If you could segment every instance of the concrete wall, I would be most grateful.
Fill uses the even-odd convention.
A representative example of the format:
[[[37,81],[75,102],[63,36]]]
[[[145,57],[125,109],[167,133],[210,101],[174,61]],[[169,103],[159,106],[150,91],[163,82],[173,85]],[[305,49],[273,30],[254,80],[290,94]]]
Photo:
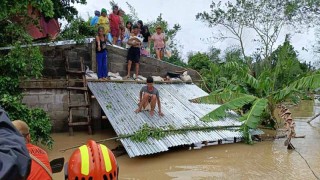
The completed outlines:
[[[167,72],[171,72],[180,71],[184,70],[185,68],[178,66],[162,61],[160,61],[154,58],[146,57],[141,57],[140,62],[140,74],[146,77],[152,75],[165,77]],[[109,62],[108,63],[109,71],[115,72],[119,72],[121,76],[126,76],[127,72],[127,50],[109,46],[107,47],[108,51],[108,57]],[[200,76],[193,70],[188,70],[188,74],[192,77],[193,80],[200,80]],[[133,75],[134,71],[134,64],[131,70]]]
[[[50,46],[41,46],[40,48],[43,54],[44,58],[44,62],[43,79],[65,79],[66,75],[65,66],[65,61],[67,57],[69,58],[69,62],[70,68],[80,68],[80,57],[82,57],[86,66],[92,67],[91,59],[92,55],[92,44],[87,44],[77,45],[72,45]]]
[[[74,45],[48,46],[40,46],[44,56],[44,63],[43,78],[35,80],[28,80],[21,82],[20,86],[23,90],[24,97],[23,102],[30,107],[34,107],[43,108],[49,115],[52,121],[54,132],[67,130],[68,104],[68,92],[66,89],[66,82],[65,59],[68,58],[70,63],[70,68],[80,68],[80,57],[82,57],[86,66],[88,66],[95,71],[96,67],[95,43],[88,43],[90,44]],[[154,75],[165,76],[168,71],[182,71],[184,68],[173,65],[172,64],[157,60],[153,58],[142,57],[140,65],[140,74],[144,76]],[[127,73],[127,67],[126,60],[127,50],[114,47],[108,46],[108,63],[109,71],[114,72],[118,72],[124,77]],[[92,100],[92,105],[93,119],[96,127],[100,125],[101,112],[97,103],[96,100]],[[73,93],[72,98],[76,102],[81,103],[82,95],[80,94]],[[201,79],[195,71],[188,71],[194,81]],[[77,113],[81,116],[86,113],[81,110]]]

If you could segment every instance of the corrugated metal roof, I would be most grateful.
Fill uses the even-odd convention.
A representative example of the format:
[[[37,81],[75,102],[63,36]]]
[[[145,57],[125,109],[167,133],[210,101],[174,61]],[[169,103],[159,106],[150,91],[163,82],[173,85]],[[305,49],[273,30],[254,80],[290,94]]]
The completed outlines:
[[[190,102],[189,100],[208,95],[204,91],[197,86],[192,84],[155,84],[154,86],[159,90],[162,109],[165,116],[160,118],[156,112],[154,117],[150,117],[149,113],[144,112],[136,114],[134,111],[137,107],[139,91],[144,84],[122,83],[98,82],[88,82],[88,86],[94,95],[107,116],[117,135],[124,135],[133,134],[140,129],[145,124],[151,127],[166,129],[170,126],[176,129],[188,127],[213,127],[236,126],[240,126],[241,122],[231,118],[226,118],[221,120],[206,123],[200,120],[204,115],[218,107],[218,105],[200,104]],[[170,147],[185,145],[206,141],[231,140],[235,137],[241,137],[241,132],[230,129],[227,130],[192,131],[181,134],[174,134],[165,136],[162,140],[157,140],[149,137],[147,142],[137,142],[133,141],[129,138],[121,139],[122,143],[130,157],[140,156],[145,155],[168,151]]]

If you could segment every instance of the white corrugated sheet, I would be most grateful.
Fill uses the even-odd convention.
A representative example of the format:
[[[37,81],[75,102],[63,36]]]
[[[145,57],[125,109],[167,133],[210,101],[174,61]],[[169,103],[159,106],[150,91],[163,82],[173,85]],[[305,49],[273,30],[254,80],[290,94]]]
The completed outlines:
[[[159,90],[162,110],[165,115],[164,117],[159,117],[156,110],[155,116],[151,117],[148,112],[142,112],[137,114],[134,112],[137,107],[139,92],[141,88],[145,84],[125,83],[95,82],[89,82],[88,86],[94,95],[107,116],[117,135],[128,135],[133,134],[141,128],[145,124],[151,127],[166,129],[170,126],[176,129],[188,127],[213,127],[240,126],[241,122],[231,118],[227,118],[206,123],[200,120],[204,115],[218,107],[220,105],[199,104],[191,102],[188,100],[209,95],[197,86],[192,84],[155,84],[155,87]],[[241,133],[234,128],[233,129],[223,130],[197,131],[192,131],[181,134],[166,135],[163,139],[157,140],[153,138],[149,138],[147,142],[136,142],[128,138],[120,140],[131,158],[134,157],[168,151],[170,147],[184,145],[188,145],[205,141],[216,141],[220,140],[233,141],[234,137],[241,138]],[[261,134],[261,131],[256,132]]]

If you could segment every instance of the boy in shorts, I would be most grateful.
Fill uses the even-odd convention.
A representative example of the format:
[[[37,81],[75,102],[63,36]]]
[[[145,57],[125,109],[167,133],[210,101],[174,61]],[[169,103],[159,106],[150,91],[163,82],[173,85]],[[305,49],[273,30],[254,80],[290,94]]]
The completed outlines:
[[[132,63],[135,63],[135,67],[136,77],[138,77],[139,73],[139,69],[140,51],[142,39],[139,37],[138,36],[138,26],[136,25],[134,25],[132,30],[133,32],[130,37],[127,43],[129,46],[127,57],[128,66],[127,67],[128,72],[126,78],[130,78],[130,74]]]
[[[141,88],[139,95],[139,99],[138,110],[137,108],[135,112],[138,113],[142,111],[143,110],[150,111],[150,115],[153,117],[156,104],[158,104],[158,109],[159,116],[164,116],[164,115],[161,110],[161,105],[159,95],[159,91],[153,85],[153,79],[152,77],[148,77],[147,80],[147,85]]]

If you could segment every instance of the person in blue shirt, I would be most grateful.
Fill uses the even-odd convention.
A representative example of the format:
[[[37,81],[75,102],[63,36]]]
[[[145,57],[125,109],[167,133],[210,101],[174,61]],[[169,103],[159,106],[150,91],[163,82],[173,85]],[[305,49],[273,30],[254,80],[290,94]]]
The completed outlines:
[[[95,15],[92,19],[90,23],[91,26],[95,26],[98,22],[100,14],[100,13],[101,12],[96,10],[94,13]]]
[[[30,172],[31,163],[31,159],[28,151],[26,147],[24,139],[20,133],[13,125],[9,119],[5,111],[4,111],[0,105],[0,179],[21,180],[27,178]]]

